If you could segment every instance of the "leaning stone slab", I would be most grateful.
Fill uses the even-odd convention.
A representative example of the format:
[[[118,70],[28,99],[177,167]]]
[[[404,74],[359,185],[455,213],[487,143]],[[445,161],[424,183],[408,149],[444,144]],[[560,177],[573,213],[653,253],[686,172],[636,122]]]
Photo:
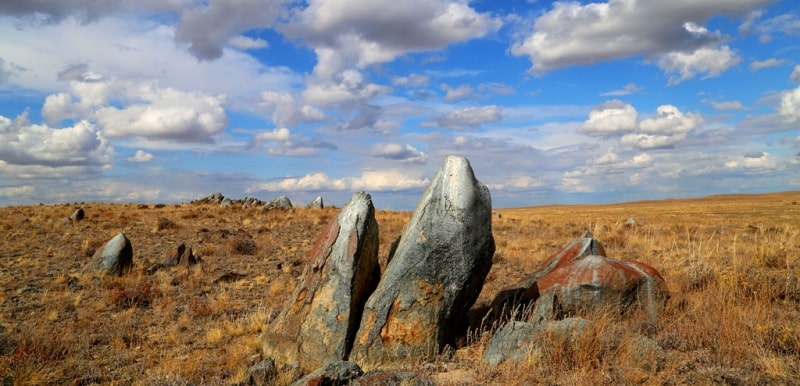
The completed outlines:
[[[447,156],[421,198],[411,219],[406,225],[382,280],[366,304],[351,358],[361,364],[389,363],[405,359],[429,359],[438,354],[455,338],[455,334],[466,320],[467,311],[478,297],[490,268],[495,246],[491,230],[491,199],[488,189],[476,179],[468,160],[457,156]]]
[[[130,241],[123,232],[108,241],[96,251],[92,258],[90,265],[95,272],[120,276],[133,265],[133,249]]]
[[[262,338],[266,355],[273,358],[281,365],[297,365],[305,372],[311,371],[332,360],[346,360],[351,349],[364,304],[375,288],[380,277],[380,270],[377,257],[379,248],[378,229],[371,197],[366,193],[360,192],[355,194],[332,220],[317,240],[311,254],[311,263],[306,269],[302,281],[296,289],[289,303],[274,324],[270,325]]]

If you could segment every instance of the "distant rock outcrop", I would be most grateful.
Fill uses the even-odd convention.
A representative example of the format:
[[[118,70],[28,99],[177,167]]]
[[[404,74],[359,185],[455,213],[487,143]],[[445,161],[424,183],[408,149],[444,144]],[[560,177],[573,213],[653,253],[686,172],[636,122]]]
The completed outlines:
[[[289,210],[293,209],[293,204],[287,196],[279,196],[269,201],[263,206],[261,208],[262,211],[278,209],[279,210]]]
[[[92,258],[91,266],[94,271],[105,274],[111,274],[121,276],[130,268],[133,266],[133,249],[130,241],[123,232],[108,241],[96,251]]]
[[[383,278],[366,304],[351,356],[359,364],[383,363],[406,359],[428,359],[440,353],[452,340],[464,322],[468,310],[478,297],[490,268],[495,246],[491,230],[491,199],[488,189],[476,179],[469,163],[464,157],[447,156],[421,198],[411,219],[406,225]]]
[[[295,291],[290,302],[275,322],[269,326],[263,336],[264,352],[279,363],[299,367],[305,371],[311,371],[330,361],[347,359],[356,333],[364,304],[375,288],[380,277],[380,269],[378,263],[378,225],[374,216],[375,212],[370,195],[360,192],[355,194],[332,220],[317,240],[311,252],[310,264],[306,269],[303,279]]]

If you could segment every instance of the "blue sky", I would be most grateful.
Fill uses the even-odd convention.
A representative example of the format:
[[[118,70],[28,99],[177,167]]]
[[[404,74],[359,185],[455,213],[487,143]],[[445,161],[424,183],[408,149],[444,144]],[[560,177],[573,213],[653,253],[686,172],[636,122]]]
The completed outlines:
[[[36,1],[10,0],[0,3],[0,205],[82,201],[183,202],[219,191],[232,198],[288,196],[302,206],[321,194],[329,204],[341,205],[358,189],[370,192],[378,208],[411,209],[447,153],[468,157],[479,179],[490,188],[495,208],[561,203],[595,203],[800,189],[800,12],[792,1],[746,0],[616,0],[605,2],[414,0],[239,0],[235,1],[161,0]]]

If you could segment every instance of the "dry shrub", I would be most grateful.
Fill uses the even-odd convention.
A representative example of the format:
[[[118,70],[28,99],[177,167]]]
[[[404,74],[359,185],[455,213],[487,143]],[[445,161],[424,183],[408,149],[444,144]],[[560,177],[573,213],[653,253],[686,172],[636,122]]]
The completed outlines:
[[[42,334],[38,331],[23,334],[11,354],[0,358],[0,372],[6,378],[0,378],[5,384],[24,385],[55,384],[61,376],[58,366],[62,362],[67,359],[70,353],[69,347],[61,340],[62,332],[53,331]]]
[[[148,279],[141,280],[136,283],[130,283],[126,280],[114,280],[106,287],[109,291],[107,301],[118,308],[125,309],[135,307],[145,308],[150,307],[155,299],[161,295],[157,284]]]
[[[229,252],[233,254],[250,255],[255,255],[258,249],[255,241],[251,238],[244,236],[238,235],[228,240],[227,245]]]
[[[156,230],[157,231],[159,231],[169,229],[176,229],[180,228],[180,226],[171,220],[163,217],[159,217],[157,221]]]

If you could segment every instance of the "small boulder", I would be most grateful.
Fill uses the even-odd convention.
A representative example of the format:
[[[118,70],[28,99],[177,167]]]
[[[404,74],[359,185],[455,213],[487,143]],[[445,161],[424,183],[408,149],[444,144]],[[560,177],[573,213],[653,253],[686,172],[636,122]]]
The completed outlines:
[[[69,216],[69,220],[73,222],[76,222],[84,219],[85,217],[85,212],[83,208],[78,208]]]
[[[130,241],[123,232],[109,240],[94,253],[91,265],[96,272],[121,276],[125,273],[124,272],[133,266],[133,249]]]
[[[246,385],[249,386],[266,386],[274,384],[274,379],[278,373],[273,359],[269,358],[269,359],[256,363],[247,369],[247,381],[242,384],[242,386]]]
[[[339,360],[333,360],[323,366],[300,379],[292,384],[294,386],[306,386],[310,385],[319,386],[343,386],[347,385],[353,380],[364,374],[363,370],[356,364],[351,362]]]
[[[318,238],[311,252],[310,264],[306,269],[302,279],[285,309],[273,324],[269,326],[263,337],[265,354],[282,364],[297,364],[304,371],[310,371],[321,366],[329,360],[343,360],[348,358],[365,302],[375,288],[380,277],[380,270],[377,257],[379,248],[378,225],[374,216],[375,212],[371,197],[366,193],[360,192],[355,194],[332,220]]]
[[[281,210],[290,210],[294,208],[290,200],[287,196],[280,196],[271,200],[261,207],[262,212],[263,211],[276,209]]]
[[[484,363],[494,366],[509,360],[515,363],[520,363],[529,354],[543,348],[543,344],[553,339],[540,339],[544,336],[554,336],[568,341],[573,342],[593,330],[595,325],[590,321],[580,318],[568,318],[561,320],[539,324],[516,321],[509,322],[494,333],[487,344],[482,357]]]
[[[411,220],[406,225],[379,285],[366,304],[351,357],[360,364],[388,363],[411,358],[415,360],[432,358],[454,342],[467,324],[466,315],[481,291],[485,278],[491,267],[495,246],[491,230],[491,199],[488,189],[476,179],[468,160],[458,156],[447,156],[419,201]]]

